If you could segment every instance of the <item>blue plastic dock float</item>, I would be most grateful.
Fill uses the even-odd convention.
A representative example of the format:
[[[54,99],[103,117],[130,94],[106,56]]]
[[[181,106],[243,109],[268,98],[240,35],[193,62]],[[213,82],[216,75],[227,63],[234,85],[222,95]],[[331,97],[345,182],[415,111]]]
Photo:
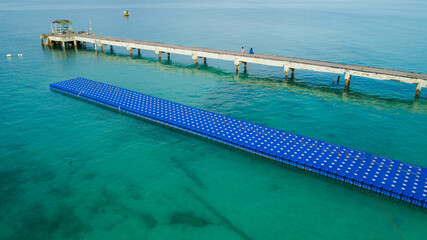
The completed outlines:
[[[335,179],[423,207],[427,209],[427,168],[409,164],[313,139],[214,113],[194,108],[102,83],[80,78],[70,80],[54,83],[50,85],[52,89],[94,102],[131,114],[195,134],[247,151]]]

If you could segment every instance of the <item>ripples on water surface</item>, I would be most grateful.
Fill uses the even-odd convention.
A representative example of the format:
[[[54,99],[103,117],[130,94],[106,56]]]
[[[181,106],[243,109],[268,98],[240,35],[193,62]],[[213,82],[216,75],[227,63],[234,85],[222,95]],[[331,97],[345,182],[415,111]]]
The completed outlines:
[[[116,1],[110,6],[82,3],[70,10],[71,3],[55,2],[44,7],[28,0],[23,6],[18,3],[0,3],[0,117],[0,239],[299,239],[400,239],[399,232],[406,239],[421,239],[426,235],[427,215],[423,210],[314,175],[189,135],[124,115],[49,91],[49,83],[80,76],[199,108],[423,166],[427,166],[427,90],[423,89],[421,99],[413,100],[415,86],[353,77],[350,92],[344,93],[342,81],[339,86],[330,84],[336,75],[296,70],[296,79],[284,83],[282,69],[248,64],[248,73],[235,76],[233,63],[208,59],[208,65],[200,65],[197,70],[191,57],[172,55],[172,61],[159,63],[153,52],[142,51],[142,56],[131,59],[124,49],[95,54],[91,47],[85,50],[42,49],[38,35],[50,31],[49,22],[53,19],[69,18],[74,21],[75,30],[87,29],[91,17],[95,34],[232,50],[253,47],[256,52],[391,68],[425,73],[427,69],[426,31],[427,27],[426,5],[421,1],[411,1],[403,5],[395,1],[357,4],[311,2],[287,4],[252,2],[246,6],[243,2],[223,2],[217,6],[228,7],[210,10],[208,1],[193,3],[152,3],[132,9],[132,2],[127,6],[132,14],[127,20],[122,17],[123,7]],[[168,6],[184,6],[193,8],[164,8]],[[8,52],[14,55],[11,60],[4,57]]]

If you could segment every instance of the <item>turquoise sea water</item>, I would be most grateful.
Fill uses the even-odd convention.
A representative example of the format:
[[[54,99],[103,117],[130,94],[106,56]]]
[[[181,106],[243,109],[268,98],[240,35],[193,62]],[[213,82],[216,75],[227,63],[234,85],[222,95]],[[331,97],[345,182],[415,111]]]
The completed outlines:
[[[210,1],[194,2],[112,2],[109,6],[100,1],[95,3],[55,1],[42,2],[23,1],[0,4],[0,239],[402,239],[424,239],[427,233],[427,211],[390,199],[215,143],[115,112],[50,91],[49,84],[79,76],[195,107],[418,165],[427,167],[427,90],[423,89],[420,99],[414,99],[415,85],[353,77],[350,92],[343,92],[343,83],[331,85],[337,75],[296,70],[294,81],[284,81],[283,70],[279,68],[248,64],[248,72],[235,75],[233,63],[210,59],[196,68],[191,57],[171,55],[171,60],[159,63],[154,52],[145,51],[131,58],[126,50],[117,48],[96,53],[90,45],[87,50],[46,49],[40,46],[39,34],[50,32],[50,20],[68,18],[74,21],[75,30],[87,30],[91,18],[96,35],[103,35],[231,50],[254,47],[255,52],[375,66],[427,73],[427,4],[422,1],[386,1],[354,3],[313,1],[284,3],[280,1],[222,2],[213,5]],[[126,20],[121,14],[126,7],[133,14]]]

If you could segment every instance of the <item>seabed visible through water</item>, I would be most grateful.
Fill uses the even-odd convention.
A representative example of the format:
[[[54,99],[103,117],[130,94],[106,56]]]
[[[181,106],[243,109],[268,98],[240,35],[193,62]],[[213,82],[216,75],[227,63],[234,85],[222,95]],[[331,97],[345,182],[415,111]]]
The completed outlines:
[[[265,3],[235,3],[238,8],[205,9],[202,2],[199,9],[173,8],[143,6],[131,10],[132,16],[123,19],[123,7],[114,5],[103,8],[94,3],[75,2],[80,8],[74,9],[55,3],[0,3],[0,95],[1,99],[0,110],[0,239],[303,239],[402,239],[423,239],[426,234],[427,215],[424,210],[293,168],[281,166],[272,161],[111,111],[51,92],[48,87],[51,83],[80,76],[239,119],[372,153],[389,158],[425,167],[427,152],[427,102],[424,88],[419,99],[413,99],[414,86],[353,78],[350,91],[344,93],[342,83],[331,85],[336,75],[299,71],[291,81],[283,81],[283,69],[248,64],[248,72],[235,75],[235,65],[213,60],[196,68],[191,58],[175,56],[159,63],[156,55],[145,51],[131,58],[125,49],[115,49],[113,53],[94,53],[93,49],[81,50],[42,49],[38,35],[49,30],[49,23],[55,18],[70,18],[77,30],[87,29],[90,17],[96,34],[231,50],[254,47],[255,52],[425,72],[427,68],[425,45],[427,23],[425,2],[397,3],[388,0],[382,3],[364,2],[363,6],[347,3],[301,3],[303,7],[273,3],[273,8],[266,7]]]

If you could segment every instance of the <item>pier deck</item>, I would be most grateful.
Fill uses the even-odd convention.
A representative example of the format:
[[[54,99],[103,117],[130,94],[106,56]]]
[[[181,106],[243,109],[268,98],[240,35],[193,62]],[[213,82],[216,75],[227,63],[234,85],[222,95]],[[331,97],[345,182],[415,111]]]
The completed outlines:
[[[370,190],[423,207],[427,209],[427,172],[426,168],[405,163],[364,152],[328,143],[237,119],[164,100],[106,84],[81,78],[78,78],[50,84],[51,89],[59,91],[83,99],[113,108],[117,110],[188,132],[250,152],[290,165],[327,176],[356,186]]]
[[[169,60],[171,53],[191,56],[196,61],[197,66],[199,58],[204,58],[205,63],[207,58],[217,59],[229,61],[233,61],[236,67],[238,73],[240,64],[243,64],[246,71],[246,63],[252,63],[272,66],[283,67],[287,79],[289,71],[294,77],[294,70],[298,69],[339,74],[343,74],[345,79],[345,88],[349,90],[351,76],[357,76],[381,80],[390,80],[413,84],[416,84],[416,98],[420,95],[421,88],[427,87],[427,74],[418,73],[357,65],[352,65],[321,61],[280,56],[263,54],[243,54],[239,52],[196,47],[189,47],[163,43],[103,36],[98,36],[91,34],[80,34],[71,33],[67,34],[41,34],[42,44],[50,45],[54,43],[59,43],[63,46],[70,43],[76,46],[79,44],[86,46],[86,43],[93,43],[96,51],[99,47],[102,52],[104,46],[112,46],[125,47],[132,55],[134,49],[151,50],[158,54],[160,61],[163,53],[167,54]],[[47,39],[45,43],[43,39]]]

